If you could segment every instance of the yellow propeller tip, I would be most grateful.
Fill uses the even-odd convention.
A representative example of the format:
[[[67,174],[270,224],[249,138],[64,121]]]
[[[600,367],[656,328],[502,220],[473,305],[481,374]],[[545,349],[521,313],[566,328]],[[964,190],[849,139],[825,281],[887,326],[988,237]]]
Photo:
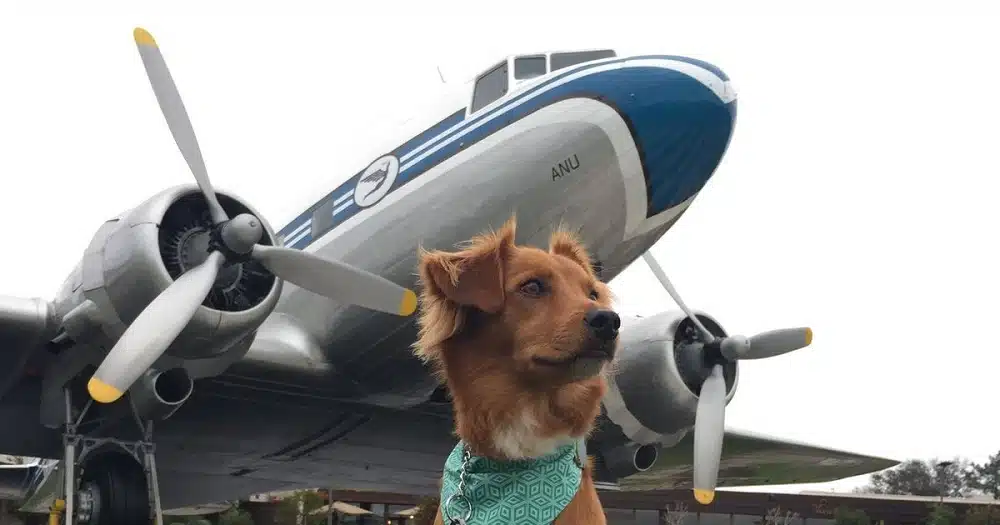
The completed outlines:
[[[714,490],[697,489],[693,489],[694,497],[697,502],[701,504],[706,505],[710,504],[714,499]]]
[[[93,399],[100,403],[111,403],[117,400],[123,395],[122,391],[102,381],[95,377],[92,377],[88,383],[88,391]]]
[[[417,296],[412,290],[406,289],[401,300],[399,308],[399,315],[404,316],[408,316],[414,313],[417,307]]]
[[[152,35],[147,31],[140,27],[134,28],[134,36],[135,42],[139,45],[146,45],[152,47],[158,47]]]
[[[811,344],[813,339],[813,332],[811,328],[806,328],[805,342],[807,346]]]

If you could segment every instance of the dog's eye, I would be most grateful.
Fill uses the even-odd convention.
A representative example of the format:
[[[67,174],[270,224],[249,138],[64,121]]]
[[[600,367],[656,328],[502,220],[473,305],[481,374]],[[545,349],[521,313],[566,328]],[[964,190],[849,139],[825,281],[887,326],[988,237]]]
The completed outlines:
[[[597,301],[599,300],[599,293],[595,290],[591,290],[589,296],[592,300]]]
[[[525,295],[538,297],[544,293],[544,284],[538,279],[532,278],[521,284],[520,289]]]

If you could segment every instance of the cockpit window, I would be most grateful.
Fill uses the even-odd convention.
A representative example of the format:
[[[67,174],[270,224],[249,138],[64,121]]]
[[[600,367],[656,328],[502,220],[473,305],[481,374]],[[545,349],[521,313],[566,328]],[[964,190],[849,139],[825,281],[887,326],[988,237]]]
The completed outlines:
[[[617,56],[613,50],[599,50],[597,51],[585,51],[577,52],[555,53],[551,55],[551,70],[553,71],[581,63],[601,59]]]
[[[495,68],[481,76],[476,82],[474,91],[472,104],[470,112],[475,112],[503,96],[507,93],[508,87],[508,70],[507,61],[504,61]]]
[[[514,75],[515,79],[520,80],[528,79],[540,76],[546,74],[546,61],[544,56],[525,56],[515,58],[514,63]]]

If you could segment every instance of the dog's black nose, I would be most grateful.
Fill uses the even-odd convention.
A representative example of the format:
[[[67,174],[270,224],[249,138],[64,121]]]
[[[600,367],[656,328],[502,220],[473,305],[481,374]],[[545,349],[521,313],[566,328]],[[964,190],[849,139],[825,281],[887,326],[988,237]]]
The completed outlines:
[[[621,322],[619,316],[612,310],[597,308],[592,308],[585,313],[584,321],[594,336],[603,341],[611,341],[617,337]]]

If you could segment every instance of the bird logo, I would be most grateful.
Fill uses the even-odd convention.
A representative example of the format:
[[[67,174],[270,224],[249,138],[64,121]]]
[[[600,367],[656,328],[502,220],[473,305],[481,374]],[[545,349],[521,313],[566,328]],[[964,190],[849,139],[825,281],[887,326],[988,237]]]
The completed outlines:
[[[399,161],[394,155],[386,155],[373,162],[360,176],[354,194],[354,200],[360,207],[369,207],[380,201],[390,190],[398,174],[399,168]]]

